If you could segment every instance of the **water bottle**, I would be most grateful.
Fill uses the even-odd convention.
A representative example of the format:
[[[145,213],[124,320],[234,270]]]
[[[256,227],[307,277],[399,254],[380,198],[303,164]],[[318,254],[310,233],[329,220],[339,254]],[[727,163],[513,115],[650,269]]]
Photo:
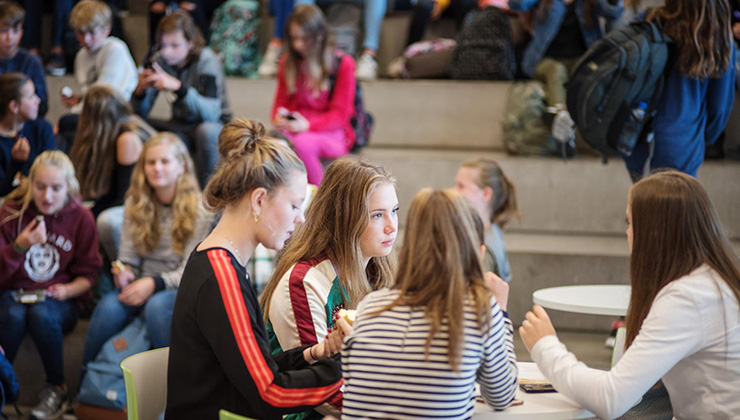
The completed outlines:
[[[628,118],[623,127],[618,141],[617,148],[619,152],[625,156],[630,156],[632,153],[640,137],[644,124],[643,124],[647,111],[647,104],[644,102],[639,102],[638,106],[630,111]]]

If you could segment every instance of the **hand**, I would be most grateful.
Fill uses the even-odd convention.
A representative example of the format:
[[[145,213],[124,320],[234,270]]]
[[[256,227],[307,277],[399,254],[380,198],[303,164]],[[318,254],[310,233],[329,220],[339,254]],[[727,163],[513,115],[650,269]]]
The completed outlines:
[[[152,13],[159,14],[164,14],[166,11],[166,7],[163,1],[155,1],[150,5],[150,9]],[[153,0],[147,0],[150,2]]]
[[[530,353],[535,344],[542,338],[549,335],[556,335],[555,330],[545,310],[539,305],[534,304],[533,311],[527,312],[526,317],[519,329],[519,334],[527,349]]]
[[[34,220],[24,228],[16,239],[17,245],[25,249],[29,249],[34,245],[40,243],[45,243],[47,240],[47,234],[44,220],[38,223]]]
[[[299,112],[295,111],[290,114],[295,118],[292,120],[287,120],[286,118],[285,128],[289,131],[293,133],[300,133],[306,131],[310,128],[310,124],[306,118],[302,116]]]
[[[273,124],[276,129],[281,130],[287,130],[287,125],[288,119],[286,118],[290,111],[283,107],[278,107],[275,116],[273,120]]]
[[[332,356],[340,352],[342,348],[344,337],[352,332],[353,328],[342,317],[336,320],[334,329],[330,331],[323,341],[313,347],[311,353],[317,360],[323,358]]]
[[[64,301],[70,298],[69,287],[65,284],[55,284],[47,288],[47,295],[59,301]]]
[[[135,94],[140,96],[144,94],[147,89],[153,86],[149,80],[154,73],[153,69],[145,68],[138,73],[138,81],[137,86],[135,90]]]
[[[740,39],[740,22],[736,22],[738,23],[733,24],[732,29],[733,34],[735,38]]]
[[[499,277],[495,274],[491,272],[486,272],[484,275],[484,281],[487,288],[489,289],[496,299],[497,302],[502,311],[507,311],[508,298],[509,292],[509,284],[504,281]]]
[[[67,108],[71,108],[81,102],[81,100],[78,96],[74,95],[68,96],[61,95],[61,102],[63,106]]]
[[[567,5],[571,5],[569,4],[573,3],[574,0],[564,0],[564,3]]]
[[[148,80],[151,84],[153,86],[160,90],[165,89],[173,91],[173,92],[179,90],[182,85],[181,81],[175,77],[167,73],[159,64],[155,62],[152,66],[154,73],[149,76]]]
[[[11,155],[12,159],[18,162],[25,162],[28,160],[30,152],[30,145],[28,141],[25,137],[19,137],[16,141],[11,150]]]
[[[129,285],[135,278],[135,276],[130,266],[126,265],[124,269],[122,270],[114,266],[110,269],[114,277],[114,283],[118,289],[122,289]]]
[[[443,11],[438,1],[435,1],[432,10],[430,14],[431,20],[438,20],[441,15]]]
[[[180,8],[188,12],[192,12],[196,8],[196,4],[189,1],[182,1],[180,2],[179,3],[179,8]]]
[[[145,303],[148,298],[154,293],[155,287],[155,283],[153,277],[143,277],[124,287],[119,296],[119,301],[130,306],[140,306]]]

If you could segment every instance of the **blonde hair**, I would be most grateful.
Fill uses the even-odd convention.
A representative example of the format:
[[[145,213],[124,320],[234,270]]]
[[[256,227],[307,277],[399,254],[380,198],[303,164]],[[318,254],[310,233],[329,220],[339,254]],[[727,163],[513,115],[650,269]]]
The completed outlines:
[[[117,160],[117,137],[126,132],[133,132],[139,135],[143,132],[148,136],[155,132],[152,128],[137,116],[133,115],[132,107],[116,90],[109,86],[100,84],[91,86],[85,95],[83,108],[80,116],[79,125],[73,144],[70,156],[78,173],[85,176],[80,180],[82,197],[86,199],[95,199],[109,192],[113,181],[111,177]]]
[[[33,199],[33,184],[39,167],[44,166],[53,166],[63,171],[65,181],[67,185],[67,199],[76,199],[79,195],[79,185],[75,173],[75,169],[67,155],[60,151],[52,150],[42,152],[36,157],[29,171],[28,175],[17,188],[10,192],[5,198],[5,204],[11,204],[18,208],[16,211],[9,207],[9,215],[4,219],[0,223],[3,224],[16,218],[20,220]]]
[[[132,173],[131,185],[126,195],[125,216],[131,227],[133,243],[137,244],[137,251],[141,256],[152,251],[159,243],[162,233],[159,226],[159,214],[162,204],[158,201],[155,191],[149,184],[146,178],[145,169],[147,151],[156,146],[163,145],[168,146],[178,162],[184,166],[184,173],[176,180],[174,200],[171,204],[174,215],[171,234],[173,250],[182,256],[184,250],[184,246],[194,233],[201,200],[201,193],[195,173],[193,162],[186,147],[180,139],[174,134],[165,132],[154,136],[146,142]]]
[[[71,12],[69,20],[69,25],[74,31],[89,32],[95,29],[110,28],[112,20],[112,13],[110,7],[103,2],[95,0],[83,0],[74,6]]]
[[[394,255],[371,258],[366,268],[363,268],[363,258],[360,246],[360,238],[369,223],[369,197],[378,186],[386,184],[395,185],[395,180],[382,166],[354,157],[343,157],[333,162],[328,168],[316,195],[306,211],[306,222],[296,229],[278,261],[275,271],[260,297],[260,301],[264,316],[268,316],[272,296],[283,275],[298,262],[326,256],[338,267],[340,285],[347,295],[342,297],[345,307],[352,308],[370,291],[390,286],[393,280],[393,272],[395,264]]]
[[[517,202],[515,186],[511,181],[504,173],[498,163],[491,159],[483,158],[475,158],[467,161],[463,163],[462,167],[467,168],[480,169],[480,177],[474,181],[479,188],[491,187],[493,194],[493,198],[490,204],[491,223],[496,223],[502,228],[510,221],[512,217],[520,218],[520,214]]]
[[[274,193],[275,189],[286,184],[290,177],[296,171],[306,173],[305,165],[286,144],[280,141],[267,137],[265,129],[261,123],[247,119],[237,119],[225,125],[219,135],[218,140],[220,160],[213,175],[205,188],[204,199],[206,208],[213,212],[222,211],[226,206],[235,205],[249,193],[258,188],[265,188],[269,194]]]
[[[399,296],[391,303],[377,311],[375,315],[400,305],[415,307],[424,307],[425,316],[430,325],[430,330],[426,340],[426,356],[428,357],[432,340],[446,324],[448,332],[448,359],[453,370],[458,371],[464,345],[464,316],[466,301],[471,300],[474,307],[479,328],[490,325],[490,293],[484,284],[483,271],[479,255],[480,241],[472,216],[475,212],[464,197],[453,190],[438,191],[426,188],[416,194],[409,208],[404,239],[400,254],[395,289],[400,291]]]
[[[626,345],[630,346],[638,334],[643,322],[647,316],[659,291],[673,281],[690,273],[705,263],[719,274],[735,295],[736,300],[740,303],[740,262],[727,237],[715,208],[703,186],[691,176],[672,170],[652,174],[633,185],[629,193],[629,202],[633,235],[633,243],[630,261],[631,298],[626,319]]]
[[[333,64],[333,49],[329,42],[329,33],[328,26],[320,9],[313,4],[297,5],[288,18],[285,27],[285,36],[287,48],[284,70],[284,78],[290,94],[295,93],[300,64],[302,62],[307,72],[306,82],[315,94],[322,90],[327,90],[329,86],[329,78]],[[302,29],[311,44],[307,57],[302,58],[292,49],[292,38],[290,30],[292,25],[296,25]]]

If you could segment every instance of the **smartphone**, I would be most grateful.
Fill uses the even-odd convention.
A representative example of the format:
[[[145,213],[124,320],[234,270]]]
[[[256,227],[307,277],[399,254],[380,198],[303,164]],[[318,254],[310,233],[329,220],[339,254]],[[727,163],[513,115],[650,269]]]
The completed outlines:
[[[545,393],[558,392],[551,384],[547,383],[539,383],[537,384],[519,384],[520,388],[525,392],[530,393]]]
[[[285,118],[290,121],[292,121],[296,120],[296,117],[292,114],[288,114],[284,116],[286,117]]]

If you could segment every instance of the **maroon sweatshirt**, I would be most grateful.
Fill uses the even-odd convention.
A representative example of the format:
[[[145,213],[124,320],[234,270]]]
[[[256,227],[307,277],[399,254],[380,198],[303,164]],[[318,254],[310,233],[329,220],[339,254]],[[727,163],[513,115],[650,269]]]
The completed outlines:
[[[70,282],[77,277],[83,277],[93,284],[102,262],[98,249],[97,233],[94,219],[90,210],[81,207],[78,201],[70,199],[63,209],[53,215],[44,216],[47,233],[47,242],[43,244],[35,244],[25,253],[18,253],[12,243],[20,233],[39,213],[32,201],[20,220],[15,218],[0,225],[0,286],[0,290],[16,289],[33,290],[47,288],[51,285]],[[17,205],[5,204],[0,208],[0,222],[7,218],[11,209],[17,209]]]

